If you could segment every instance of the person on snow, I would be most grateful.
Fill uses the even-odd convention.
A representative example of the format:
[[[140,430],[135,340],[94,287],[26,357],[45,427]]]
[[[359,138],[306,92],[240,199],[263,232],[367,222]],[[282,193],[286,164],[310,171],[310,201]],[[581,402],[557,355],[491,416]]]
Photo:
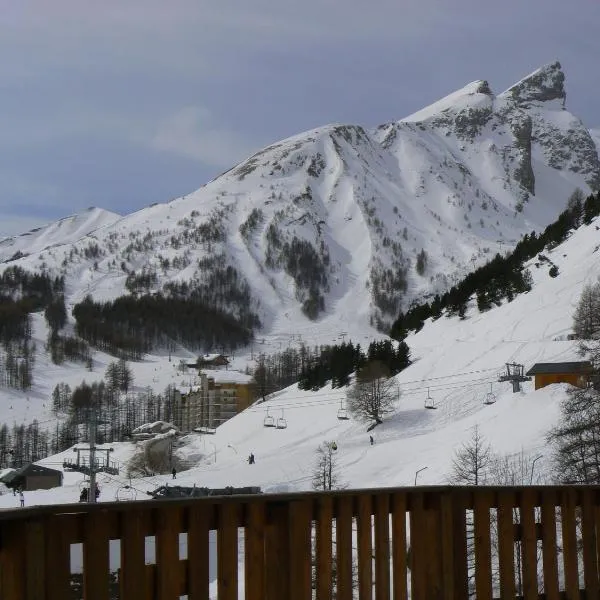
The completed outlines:
[[[20,506],[23,507],[24,507],[25,500],[24,499],[24,495],[22,490],[20,490],[19,493]]]
[[[172,470],[172,478],[175,479],[176,479],[176,470],[175,466]]]
[[[370,445],[374,445],[374,439],[372,435],[369,436],[370,440]]]
[[[253,453],[251,453],[248,458],[248,463],[251,464],[255,464],[255,458]]]

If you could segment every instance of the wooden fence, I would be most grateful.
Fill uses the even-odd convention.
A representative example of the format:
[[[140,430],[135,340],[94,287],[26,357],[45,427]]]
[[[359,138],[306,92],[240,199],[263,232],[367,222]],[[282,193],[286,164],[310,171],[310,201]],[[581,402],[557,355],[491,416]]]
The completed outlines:
[[[596,533],[600,525],[600,487],[562,487],[480,488],[442,487],[356,490],[327,493],[309,493],[53,506],[0,511],[0,599],[5,600],[143,600],[148,599],[231,600],[241,598],[249,600],[353,600],[447,600],[509,598],[567,600],[600,598],[598,562],[600,539]]]

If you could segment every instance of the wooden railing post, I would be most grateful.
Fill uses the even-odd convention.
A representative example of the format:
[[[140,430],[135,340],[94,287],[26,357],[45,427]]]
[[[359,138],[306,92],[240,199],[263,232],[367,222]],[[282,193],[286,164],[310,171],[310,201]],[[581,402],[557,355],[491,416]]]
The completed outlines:
[[[0,597],[4,600],[23,600],[26,596],[24,575],[27,569],[26,556],[26,549],[25,538],[20,530],[19,525],[23,525],[16,522],[6,522],[1,524],[0,529]]]
[[[265,600],[280,600],[287,598],[290,573],[289,554],[289,506],[286,502],[275,503],[269,504],[269,511],[265,535],[265,592]]]

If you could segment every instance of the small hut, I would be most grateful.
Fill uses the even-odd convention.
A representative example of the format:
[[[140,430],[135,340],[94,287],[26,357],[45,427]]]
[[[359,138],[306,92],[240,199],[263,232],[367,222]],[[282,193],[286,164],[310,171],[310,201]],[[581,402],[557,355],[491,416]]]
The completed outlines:
[[[62,486],[63,480],[63,472],[31,463],[16,470],[10,472],[2,478],[1,482],[11,489],[20,489],[24,491],[29,491],[41,489],[49,489]]]
[[[581,388],[585,388],[591,380],[593,373],[593,369],[592,364],[588,361],[576,361],[573,362],[537,363],[525,374],[528,376],[534,376],[536,390],[555,383],[567,383]]]

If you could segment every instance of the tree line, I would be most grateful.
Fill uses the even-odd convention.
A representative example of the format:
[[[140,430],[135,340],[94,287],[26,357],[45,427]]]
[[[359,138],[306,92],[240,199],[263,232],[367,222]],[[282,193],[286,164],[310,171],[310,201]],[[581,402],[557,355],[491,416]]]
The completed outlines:
[[[77,334],[91,345],[114,355],[127,359],[138,360],[146,353],[160,347],[172,348],[176,344],[182,344],[191,349],[200,349],[204,351],[220,346],[232,350],[238,347],[248,345],[253,336],[252,329],[240,323],[236,317],[226,312],[207,305],[196,299],[172,298],[157,294],[138,297],[126,296],[104,303],[95,302],[89,295],[73,309]]]
[[[10,266],[0,274],[0,385],[25,390],[32,386],[35,354],[35,345],[31,340],[31,313],[46,309],[64,293],[64,279],[59,277],[54,278],[46,273],[30,273],[17,266]]]
[[[351,374],[361,370],[367,363],[377,362],[383,366],[388,376],[395,375],[407,367],[410,363],[410,350],[406,342],[402,341],[395,343],[390,340],[384,340],[371,342],[365,355],[358,343],[355,347],[351,341],[337,345],[322,346],[317,354],[308,358],[301,372],[298,384],[300,389],[307,390],[316,390],[321,388],[330,380],[333,388],[345,386],[349,384]]]
[[[442,295],[436,295],[432,301],[413,305],[406,313],[401,312],[390,330],[390,337],[399,340],[404,339],[410,331],[419,331],[427,318],[439,319],[445,309],[447,315],[458,315],[464,317],[469,299],[476,294],[478,310],[485,311],[495,304],[499,305],[503,299],[511,301],[516,295],[531,290],[531,274],[523,268],[525,262],[533,258],[546,247],[552,248],[565,240],[571,230],[577,228],[583,224],[590,224],[594,217],[600,215],[600,192],[591,195],[584,199],[582,191],[576,190],[570,198],[567,207],[552,224],[548,225],[539,236],[534,232],[522,238],[513,251],[502,257],[499,253],[489,262],[467,275],[464,279]],[[550,276],[556,276],[559,270],[553,265],[549,271]]]

